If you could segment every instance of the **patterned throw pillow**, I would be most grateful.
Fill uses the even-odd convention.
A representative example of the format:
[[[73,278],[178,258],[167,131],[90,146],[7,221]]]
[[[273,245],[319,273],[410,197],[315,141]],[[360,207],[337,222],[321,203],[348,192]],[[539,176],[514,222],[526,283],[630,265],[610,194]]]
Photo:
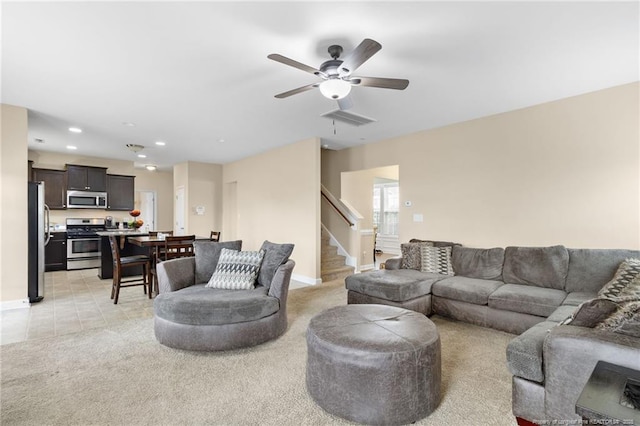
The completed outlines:
[[[428,272],[446,275],[454,275],[451,259],[451,255],[452,247],[440,247],[420,246],[421,260],[421,272]]]
[[[255,251],[240,251],[223,248],[221,251],[217,266],[206,287],[222,289],[237,290],[247,290],[253,288],[257,278],[261,263],[265,253],[265,250]]]
[[[598,296],[604,298],[618,302],[631,301],[636,301],[640,300],[640,259],[636,259],[630,258],[623,261],[620,265],[613,278],[598,292]]]
[[[424,241],[425,242],[415,242],[405,243],[401,244],[402,262],[401,269],[412,269],[420,271],[421,269],[421,253],[420,248],[423,246],[433,246],[433,243]]]

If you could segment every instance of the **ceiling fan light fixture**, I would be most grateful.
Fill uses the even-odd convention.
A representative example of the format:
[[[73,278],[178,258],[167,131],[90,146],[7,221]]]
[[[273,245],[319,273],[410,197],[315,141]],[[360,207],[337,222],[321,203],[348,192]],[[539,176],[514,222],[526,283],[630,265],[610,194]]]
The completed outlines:
[[[351,90],[351,85],[349,82],[339,79],[334,78],[326,80],[319,85],[320,91],[325,98],[336,100],[345,98],[349,94]]]

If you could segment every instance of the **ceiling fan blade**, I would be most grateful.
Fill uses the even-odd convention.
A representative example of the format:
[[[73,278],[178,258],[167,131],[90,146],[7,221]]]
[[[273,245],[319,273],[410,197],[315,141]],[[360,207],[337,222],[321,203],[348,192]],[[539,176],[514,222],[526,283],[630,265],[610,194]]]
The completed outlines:
[[[370,77],[355,77],[349,80],[353,85],[358,86],[374,87],[392,89],[400,90],[404,90],[409,84],[409,80],[403,79],[382,78]]]
[[[380,43],[370,39],[364,39],[357,47],[344,58],[339,71],[340,76],[345,76],[350,74],[381,49]]]
[[[301,70],[318,76],[319,70],[310,66],[306,65],[294,60],[278,54],[271,54],[267,56],[270,59]]]
[[[338,105],[340,110],[347,110],[353,107],[353,100],[350,94],[344,98],[340,99],[337,100]]]
[[[319,83],[315,83],[308,85],[304,86],[294,89],[275,95],[275,98],[282,99],[286,98],[290,96],[310,90],[318,86]]]

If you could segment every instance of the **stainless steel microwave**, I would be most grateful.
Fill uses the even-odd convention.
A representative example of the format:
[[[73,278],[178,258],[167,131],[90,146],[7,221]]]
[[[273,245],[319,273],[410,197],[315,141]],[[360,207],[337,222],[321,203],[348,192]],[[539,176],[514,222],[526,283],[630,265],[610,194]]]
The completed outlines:
[[[67,191],[67,208],[82,208],[103,209],[107,209],[107,193],[105,192],[70,191]]]

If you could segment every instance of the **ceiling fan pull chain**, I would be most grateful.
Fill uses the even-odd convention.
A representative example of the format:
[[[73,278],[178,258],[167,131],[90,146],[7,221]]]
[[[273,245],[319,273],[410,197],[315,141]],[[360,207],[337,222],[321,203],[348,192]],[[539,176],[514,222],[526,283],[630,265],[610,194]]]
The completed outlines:
[[[334,128],[334,132],[333,132],[335,136],[337,134],[336,129],[335,123],[335,119],[331,121],[333,122],[332,123]]]

